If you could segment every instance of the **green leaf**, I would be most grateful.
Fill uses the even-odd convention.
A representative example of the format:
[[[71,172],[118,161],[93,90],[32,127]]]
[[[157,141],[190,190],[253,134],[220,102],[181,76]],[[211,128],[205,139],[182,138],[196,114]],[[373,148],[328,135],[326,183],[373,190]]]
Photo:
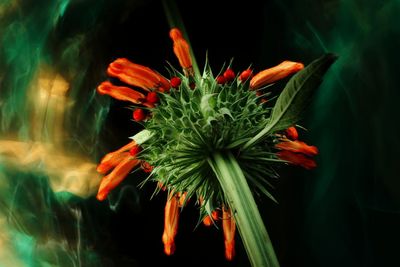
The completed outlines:
[[[153,135],[154,134],[150,131],[145,129],[135,135],[129,138],[135,141],[138,145],[140,145],[148,141]]]
[[[285,129],[293,125],[299,120],[301,115],[307,107],[315,91],[322,82],[323,75],[324,75],[337,58],[337,56],[332,54],[327,54],[315,60],[310,64],[291,78],[278,98],[274,107],[269,121],[266,125],[264,129],[244,145],[243,150],[262,140],[266,136],[273,132]]]
[[[208,94],[201,97],[200,110],[204,117],[204,118],[208,119],[206,118],[213,116],[215,112],[214,110],[215,104],[215,99],[213,98],[215,94]]]

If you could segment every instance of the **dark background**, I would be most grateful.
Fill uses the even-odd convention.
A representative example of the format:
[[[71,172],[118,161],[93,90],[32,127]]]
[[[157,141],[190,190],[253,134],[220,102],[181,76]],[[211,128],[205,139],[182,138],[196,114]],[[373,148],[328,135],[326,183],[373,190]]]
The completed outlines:
[[[282,267],[301,266],[350,266],[399,266],[400,208],[398,109],[399,90],[398,85],[400,26],[397,19],[400,9],[399,1],[320,1],[316,0],[298,1],[246,1],[238,4],[231,1],[208,1],[176,1],[197,59],[201,69],[207,51],[212,68],[218,72],[223,64],[234,58],[233,68],[237,71],[245,69],[251,64],[256,71],[275,65],[286,59],[308,63],[326,52],[337,53],[339,59],[326,77],[301,124],[309,130],[300,132],[301,139],[318,146],[320,154],[317,158],[318,168],[312,172],[292,167],[283,170],[275,195],[281,204],[275,205],[266,198],[258,199],[260,209]],[[65,123],[72,135],[67,145],[98,160],[106,153],[127,143],[127,138],[139,130],[141,126],[131,122],[131,112],[124,103],[93,95],[96,86],[106,78],[105,71],[107,64],[117,57],[125,57],[164,73],[167,60],[177,67],[168,33],[169,27],[160,1],[62,1],[69,4],[55,24],[47,24],[55,15],[51,1],[40,0],[21,3],[2,18],[2,29],[7,30],[15,22],[19,22],[26,27],[27,41],[17,37],[12,46],[21,49],[19,55],[9,56],[6,34],[2,40],[2,68],[7,75],[3,75],[1,96],[5,99],[17,84],[20,91],[26,85],[18,74],[23,63],[35,67],[34,50],[41,46],[42,57],[52,64],[74,87],[71,96],[77,103]],[[82,235],[81,266],[249,266],[246,254],[237,235],[237,256],[233,262],[227,262],[224,258],[222,229],[197,227],[198,217],[197,207],[192,203],[182,211],[176,243],[178,251],[170,257],[164,255],[161,239],[163,228],[163,211],[167,195],[162,193],[150,199],[155,185],[148,184],[140,189],[135,187],[144,177],[140,172],[129,176],[120,188],[110,195],[111,204],[120,203],[113,211],[108,202],[99,203],[94,197],[60,202],[44,183],[37,183],[43,191],[36,199],[48,213],[56,234],[73,244],[77,238],[70,208],[81,209],[83,218],[79,223]],[[29,120],[15,112],[7,113],[2,107],[2,133],[15,130]],[[40,238],[47,229],[27,232],[41,244],[45,242]],[[44,221],[41,210],[31,209],[39,225]],[[32,221],[21,215],[21,220],[27,229],[33,228]],[[60,259],[54,266],[71,266]],[[30,257],[38,259],[43,256],[37,251]],[[101,122],[95,119],[101,110],[103,115]],[[31,182],[26,182],[26,190],[32,190]],[[42,266],[38,262],[26,266]],[[3,121],[13,121],[10,125]]]

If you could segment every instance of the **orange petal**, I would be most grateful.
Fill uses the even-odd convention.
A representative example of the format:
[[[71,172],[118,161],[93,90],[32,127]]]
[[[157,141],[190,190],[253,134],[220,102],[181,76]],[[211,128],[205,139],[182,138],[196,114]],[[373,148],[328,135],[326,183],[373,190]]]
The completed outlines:
[[[146,90],[155,89],[162,87],[163,89],[162,91],[170,89],[170,85],[168,80],[158,73],[149,68],[132,62],[127,59],[123,58],[119,58],[110,64],[107,70],[107,72],[110,76],[115,77],[133,86],[136,86]]]
[[[141,104],[143,99],[145,99],[145,96],[141,93],[134,90],[128,87],[120,86],[116,86],[112,84],[109,81],[105,81],[98,86],[97,91],[98,93],[102,94],[106,94],[116,99],[124,101],[129,101],[135,104]]]
[[[223,217],[222,219],[224,236],[225,250],[225,256],[227,260],[233,260],[233,258],[235,254],[235,235],[236,227],[234,219],[230,209],[227,209],[223,208]]]
[[[304,155],[300,153],[296,153],[289,151],[284,150],[279,152],[278,151],[277,156],[281,159],[287,161],[292,164],[294,165],[298,165],[306,169],[312,169],[316,167],[317,166],[314,160],[309,158]]]
[[[256,89],[284,78],[291,74],[295,73],[304,68],[304,65],[301,63],[289,61],[283,61],[283,62],[276,66],[262,71],[258,73],[251,79],[250,84],[250,88],[252,89]]]
[[[96,171],[102,174],[105,174],[120,163],[123,159],[129,156],[129,152],[124,152],[120,153],[110,153],[105,156],[97,167]]]
[[[179,211],[179,202],[178,197],[171,193],[170,193],[165,207],[164,230],[162,238],[164,245],[164,250],[165,254],[170,255],[174,254],[175,248],[175,242],[174,242],[178,227]]]
[[[303,142],[296,140],[294,141],[288,141],[279,143],[275,145],[275,148],[283,150],[285,150],[298,153],[302,153],[308,156],[314,156],[318,154],[318,148],[314,146],[310,146]]]
[[[120,154],[124,152],[127,152],[135,146],[136,146],[136,143],[133,139],[132,141],[115,151],[109,153],[104,156],[100,162],[100,163],[97,168],[97,171],[104,174],[104,173],[108,172],[109,168],[107,171],[108,166],[110,165],[114,167],[115,166],[118,164],[117,159],[121,159],[122,160],[124,158],[120,158]],[[110,162],[114,162],[116,163],[115,165],[112,163]]]
[[[181,33],[178,28],[172,28],[170,32],[170,36],[173,41],[173,49],[175,54],[178,59],[181,66],[184,70],[186,75],[192,75],[193,73],[192,64],[192,60],[190,54],[190,48],[187,42],[183,37]]]
[[[112,190],[121,183],[124,179],[134,167],[139,164],[140,161],[129,156],[125,158],[115,167],[111,173],[104,177],[103,178],[100,184],[99,189],[97,195],[97,199],[101,201],[105,199],[110,191]]]

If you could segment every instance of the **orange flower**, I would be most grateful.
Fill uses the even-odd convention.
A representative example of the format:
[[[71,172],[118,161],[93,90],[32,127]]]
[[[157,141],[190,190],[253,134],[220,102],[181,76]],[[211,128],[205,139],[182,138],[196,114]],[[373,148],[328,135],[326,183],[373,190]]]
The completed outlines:
[[[165,254],[170,255],[174,254],[175,248],[175,244],[174,240],[177,233],[178,226],[179,212],[179,198],[171,192],[168,197],[168,199],[165,207],[164,230],[162,238],[164,245],[164,250]]]
[[[135,141],[131,141],[131,142],[125,145],[119,149],[115,151],[109,153],[104,156],[101,161],[97,168],[97,171],[102,174],[106,174],[110,169],[118,165],[125,157],[129,156],[129,152],[133,147],[137,146],[136,142]]]
[[[283,62],[276,66],[262,71],[258,73],[251,79],[250,84],[250,88],[252,89],[256,89],[284,78],[291,74],[292,74],[299,71],[304,68],[304,65],[301,63],[289,61],[283,61]]]
[[[108,154],[104,156],[97,168],[97,171],[102,174],[106,174],[112,169],[111,173],[104,177],[100,183],[99,190],[98,189],[97,199],[101,201],[105,199],[110,191],[115,188],[118,184],[122,182],[123,180],[134,167],[139,164],[139,160],[135,159],[129,152],[132,148],[138,147],[135,141],[131,141],[131,142],[117,150]]]
[[[144,94],[143,94],[128,87],[122,86],[116,86],[112,84],[108,81],[105,81],[98,86],[97,91],[100,94],[106,94],[116,99],[124,101],[128,101],[135,104],[142,104],[142,100],[146,99],[145,98]]]
[[[284,151],[279,151],[277,154],[278,158],[289,162],[294,165],[298,165],[306,169],[312,169],[316,167],[316,164],[314,160],[307,157],[304,154],[291,152],[292,151],[282,150]]]
[[[97,167],[97,172],[104,174],[108,173],[111,169],[117,166],[121,161],[130,156],[130,153],[128,152],[124,152],[120,153],[109,153],[106,157],[108,156],[109,158],[103,162],[103,159],[102,162]]]
[[[222,219],[224,236],[225,250],[225,256],[227,260],[232,260],[235,254],[235,235],[236,227],[234,218],[230,209],[223,208],[223,215]]]
[[[287,141],[279,143],[275,145],[275,148],[279,149],[293,152],[297,153],[301,153],[306,155],[309,156],[314,156],[318,154],[318,150],[317,147],[313,146],[310,146],[303,142],[296,140],[294,141]]]
[[[180,64],[184,71],[186,76],[192,76],[193,74],[192,61],[190,54],[190,48],[187,42],[183,37],[182,34],[179,29],[173,27],[170,31],[170,36],[173,41],[173,49],[176,56],[177,57]]]
[[[128,156],[123,159],[111,172],[111,173],[106,176],[104,176],[100,184],[99,189],[97,195],[97,199],[101,201],[105,199],[110,191],[120,184],[133,168],[140,163],[140,160],[134,158],[130,156]]]
[[[134,86],[139,87],[146,90],[157,89],[162,92],[169,91],[170,85],[168,80],[158,73],[149,68],[132,62],[127,59],[123,58],[119,58],[110,64],[107,70],[107,72],[111,77],[115,77],[128,84]]]

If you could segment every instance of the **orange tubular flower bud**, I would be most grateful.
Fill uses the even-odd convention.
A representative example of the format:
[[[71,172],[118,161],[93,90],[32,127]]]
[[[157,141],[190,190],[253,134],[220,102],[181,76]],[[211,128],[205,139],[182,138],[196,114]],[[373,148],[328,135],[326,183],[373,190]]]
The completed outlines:
[[[177,233],[178,226],[179,212],[179,201],[178,197],[173,194],[175,193],[170,193],[165,207],[164,230],[162,238],[164,245],[164,251],[166,255],[172,255],[175,250],[175,244],[174,240]]]
[[[172,77],[170,81],[170,83],[173,88],[177,88],[179,87],[181,83],[181,79],[178,77]]]
[[[298,133],[295,127],[293,126],[286,129],[286,134],[289,139],[293,140],[297,140],[298,138]]]
[[[309,158],[304,155],[300,153],[296,153],[289,151],[284,150],[277,153],[278,158],[287,161],[292,164],[294,165],[298,165],[306,169],[312,169],[316,167],[317,166],[314,160]]]
[[[97,172],[104,174],[108,173],[111,169],[118,165],[122,160],[129,156],[129,152],[124,152],[120,153],[110,153],[105,156],[109,158],[106,160],[102,160],[102,161],[97,167]]]
[[[142,104],[142,100],[146,97],[141,93],[134,90],[128,87],[120,86],[116,86],[112,84],[108,81],[105,81],[98,86],[97,91],[100,94],[106,94],[116,99],[124,101],[128,101],[135,104]]]
[[[235,75],[236,76],[234,72],[231,68],[228,68],[223,74],[224,77],[227,82],[229,82],[235,79]]]
[[[304,68],[304,65],[301,63],[289,61],[283,61],[283,62],[276,66],[262,71],[258,73],[251,79],[250,84],[250,88],[253,89],[257,89],[268,84],[275,82],[284,78],[290,75],[299,71]]]
[[[254,72],[250,69],[248,69],[244,71],[240,74],[239,79],[241,82],[245,82],[247,80],[252,77],[253,73]]]
[[[297,153],[301,153],[308,156],[314,156],[318,154],[318,150],[317,147],[313,146],[310,146],[303,142],[296,140],[294,141],[288,141],[279,143],[275,145],[275,148],[279,149],[293,152]]]
[[[146,97],[146,101],[151,104],[155,104],[159,102],[159,100],[158,96],[156,92],[149,92]]]
[[[219,219],[219,215],[218,211],[214,210],[214,212],[213,210],[211,215],[212,216],[208,215],[203,219],[203,224],[206,226],[211,226],[213,222],[217,221]]]
[[[135,109],[133,113],[133,118],[134,120],[139,122],[140,121],[144,121],[142,120],[146,119],[147,114],[146,113],[144,110],[139,108],[140,109]]]
[[[225,255],[226,259],[230,261],[234,259],[233,258],[235,254],[235,235],[236,227],[234,219],[230,209],[223,208],[223,215],[222,220],[224,236],[225,248]]]
[[[189,46],[187,42],[183,37],[182,34],[179,29],[173,27],[170,31],[170,36],[173,41],[173,49],[176,56],[177,57],[180,64],[184,71],[186,76],[192,76],[193,74],[192,61],[190,54],[190,50]]]
[[[107,197],[108,193],[121,183],[124,179],[134,167],[140,163],[140,161],[129,156],[127,156],[115,167],[111,173],[104,177],[103,178],[100,184],[99,189],[97,195],[97,200],[102,201]]]
[[[116,166],[125,158],[129,155],[128,151],[137,145],[135,141],[131,141],[131,142],[125,145],[119,149],[113,152],[111,152],[105,155],[100,162],[100,163],[97,167],[97,171],[102,174],[106,173],[111,169]]]
[[[216,80],[218,84],[225,84],[226,82],[226,80],[224,76],[222,75],[220,75],[216,77]]]
[[[158,73],[149,68],[132,62],[127,59],[123,58],[119,58],[110,64],[107,70],[107,72],[111,77],[115,77],[128,84],[134,86],[147,90],[154,88],[163,91],[169,90],[170,85],[167,79]]]

